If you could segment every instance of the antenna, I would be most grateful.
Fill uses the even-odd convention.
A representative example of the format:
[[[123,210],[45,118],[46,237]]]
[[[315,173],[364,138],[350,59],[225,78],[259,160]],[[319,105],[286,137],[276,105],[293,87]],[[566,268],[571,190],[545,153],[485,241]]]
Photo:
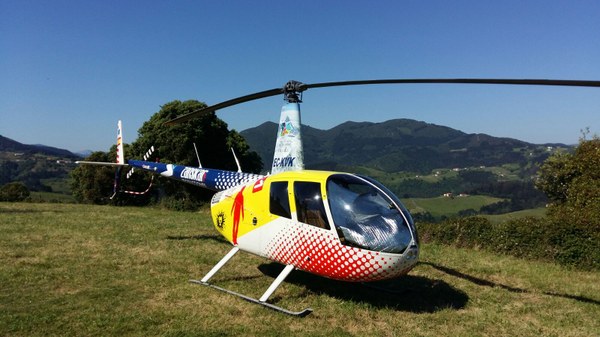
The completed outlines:
[[[196,156],[198,161],[199,167],[199,168],[203,168],[202,167],[199,156],[195,142],[193,144]]]
[[[240,164],[233,148],[232,146],[231,150],[233,154],[234,158],[238,168],[238,171],[236,172],[240,173],[242,172]]]

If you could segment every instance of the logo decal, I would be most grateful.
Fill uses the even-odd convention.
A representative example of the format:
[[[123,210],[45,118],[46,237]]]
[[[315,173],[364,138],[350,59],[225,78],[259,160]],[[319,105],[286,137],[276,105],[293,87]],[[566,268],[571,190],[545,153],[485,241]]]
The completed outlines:
[[[255,193],[261,191],[264,185],[264,182],[267,178],[267,176],[256,181],[254,185],[253,186],[253,193]]]
[[[293,157],[287,156],[289,157],[279,158],[274,158],[273,163],[273,167],[292,167],[294,166],[294,162],[296,158],[297,157]]]
[[[280,131],[279,135],[281,136],[285,136],[287,135],[291,136],[295,136],[299,133],[298,132],[297,128],[293,126],[292,122],[290,120],[287,116],[285,122],[281,123],[280,126]]]
[[[243,186],[240,191],[236,194],[233,205],[231,211],[233,215],[233,225],[232,240],[234,245],[237,245],[237,239],[238,231],[240,220],[240,215],[243,221],[244,215],[244,203],[243,192],[246,186]]]
[[[160,173],[162,176],[169,177],[173,176],[175,166],[172,164],[168,164],[166,165],[166,169],[165,171]]]
[[[182,170],[182,171],[180,175],[181,178],[195,181],[200,182],[204,182],[205,178],[206,178],[207,170],[188,167],[187,167]]]
[[[225,214],[222,212],[220,212],[217,216],[216,222],[217,226],[219,229],[223,229],[223,228],[225,224],[225,219],[226,221]]]

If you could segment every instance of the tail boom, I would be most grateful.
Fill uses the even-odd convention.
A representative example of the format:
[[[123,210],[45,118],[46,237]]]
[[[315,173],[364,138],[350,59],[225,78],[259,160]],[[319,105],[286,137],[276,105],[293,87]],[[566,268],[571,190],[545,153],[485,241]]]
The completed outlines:
[[[185,166],[181,165],[133,160],[129,160],[128,164],[133,167],[157,174],[172,179],[193,185],[217,191],[225,190],[238,185],[248,183],[263,178],[264,176],[256,174],[240,172]]]

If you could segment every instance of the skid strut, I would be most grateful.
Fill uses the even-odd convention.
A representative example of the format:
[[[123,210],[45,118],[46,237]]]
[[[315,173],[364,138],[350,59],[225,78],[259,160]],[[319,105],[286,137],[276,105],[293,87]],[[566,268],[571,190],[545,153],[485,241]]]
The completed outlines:
[[[209,279],[217,273],[240,249],[236,246],[215,265],[201,280],[190,280],[191,283],[207,286],[241,298],[252,303],[258,304],[267,308],[286,314],[299,317],[303,317],[311,313],[313,309],[309,308],[299,311],[291,311],[281,307],[266,302],[268,299],[285,279],[294,269],[294,265],[287,265],[277,277],[261,297],[256,299],[218,286],[208,283]]]

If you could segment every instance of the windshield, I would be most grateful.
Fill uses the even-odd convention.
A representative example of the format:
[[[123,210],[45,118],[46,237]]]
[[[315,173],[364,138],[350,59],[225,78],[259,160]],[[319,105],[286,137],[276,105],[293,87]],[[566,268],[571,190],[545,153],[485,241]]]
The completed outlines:
[[[347,245],[377,251],[393,253],[402,253],[409,245],[412,239],[410,226],[405,219],[410,219],[410,215],[403,216],[402,211],[396,207],[396,203],[380,189],[370,182],[351,175],[340,174],[330,176],[327,182],[327,197],[336,229],[343,243]]]
[[[416,242],[419,243],[419,239],[417,230],[412,217],[410,213],[397,196],[381,183],[367,176],[359,175],[358,176],[366,180],[380,188],[386,195],[392,198],[395,203],[401,210],[411,229]]]

